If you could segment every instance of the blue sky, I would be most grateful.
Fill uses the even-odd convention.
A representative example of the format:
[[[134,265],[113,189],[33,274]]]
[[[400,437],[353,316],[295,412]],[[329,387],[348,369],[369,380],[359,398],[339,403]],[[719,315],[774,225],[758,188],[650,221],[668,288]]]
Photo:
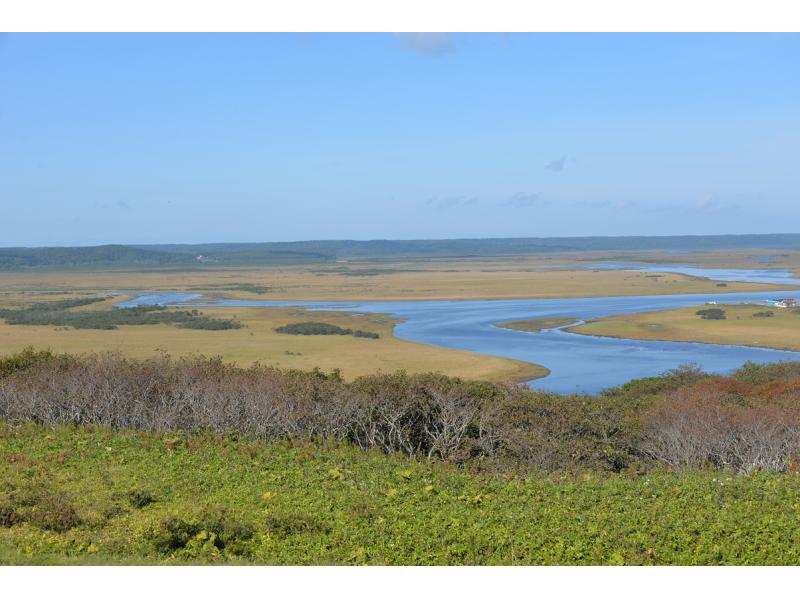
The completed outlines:
[[[0,246],[30,245],[339,239],[800,232],[800,35],[588,35],[348,34],[211,35],[13,34],[0,36]]]

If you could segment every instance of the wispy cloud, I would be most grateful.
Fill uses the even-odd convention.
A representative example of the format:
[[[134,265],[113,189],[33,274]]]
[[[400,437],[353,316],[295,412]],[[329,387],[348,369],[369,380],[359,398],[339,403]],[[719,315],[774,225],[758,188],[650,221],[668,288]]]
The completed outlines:
[[[652,203],[648,202],[637,202],[629,200],[582,200],[572,201],[571,205],[577,208],[599,210],[612,210],[617,211],[628,210],[646,214],[678,213],[689,214],[709,214],[735,211],[739,209],[739,205],[725,201],[713,196],[709,196],[696,201],[676,201]]]
[[[99,207],[103,209],[109,209],[130,210],[131,206],[124,199],[118,199],[114,201],[106,201],[99,204]]]
[[[475,204],[478,202],[478,198],[474,196],[451,196],[447,197],[436,197],[430,198],[426,201],[426,205],[433,207],[436,209],[441,211],[446,210],[467,207]]]
[[[497,204],[502,207],[523,208],[533,206],[541,201],[541,194],[537,193],[525,193],[519,192],[510,197],[502,200]]]
[[[580,208],[595,209],[607,209],[622,210],[635,207],[632,201],[626,200],[579,200],[572,203],[573,205]]]
[[[420,55],[428,57],[438,57],[452,50],[452,45],[450,36],[446,33],[394,33],[395,37],[406,47],[414,51]]]
[[[714,212],[729,211],[738,209],[738,205],[723,201],[714,196],[708,196],[693,204],[695,205],[690,206],[690,210],[700,212],[704,212],[709,213]]]
[[[545,163],[544,169],[554,172],[559,172],[563,171],[566,165],[567,160],[567,156],[563,156],[552,160],[546,164]]]

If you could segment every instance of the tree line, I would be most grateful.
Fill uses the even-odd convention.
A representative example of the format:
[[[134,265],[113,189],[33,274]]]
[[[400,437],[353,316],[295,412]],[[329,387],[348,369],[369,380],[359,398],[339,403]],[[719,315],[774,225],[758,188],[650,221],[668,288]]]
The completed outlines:
[[[212,330],[225,330],[241,328],[241,323],[235,319],[212,318],[201,314],[198,310],[178,310],[168,309],[162,306],[141,306],[130,308],[115,308],[100,310],[75,311],[71,309],[107,300],[103,297],[40,302],[25,307],[12,309],[0,308],[0,316],[8,325],[43,325],[84,329],[113,330],[122,325],[138,325],[171,324],[181,328]]]
[[[320,322],[301,322],[288,324],[275,328],[276,332],[284,334],[301,335],[350,335],[359,338],[366,338],[375,339],[379,338],[379,334],[374,332],[344,328],[333,324]]]

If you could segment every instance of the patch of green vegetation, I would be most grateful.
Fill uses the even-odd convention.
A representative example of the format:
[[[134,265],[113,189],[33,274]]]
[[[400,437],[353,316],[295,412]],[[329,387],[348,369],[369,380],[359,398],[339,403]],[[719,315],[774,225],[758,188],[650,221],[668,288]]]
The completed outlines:
[[[715,320],[721,320],[726,319],[725,310],[718,308],[709,308],[705,309],[697,310],[696,315],[700,315],[702,319]]]
[[[774,317],[774,312],[770,310],[766,310],[768,311],[762,311],[753,313],[751,317],[758,318],[763,318]]]
[[[0,309],[0,316],[8,325],[42,325],[88,329],[113,330],[122,325],[138,325],[171,324],[181,328],[212,330],[224,330],[241,328],[241,323],[234,319],[211,318],[203,315],[197,310],[170,310],[161,306],[142,306],[121,309],[117,308],[102,310],[73,311],[72,308],[87,305],[105,300],[107,298],[88,298],[82,299],[42,302],[15,309]]]
[[[18,372],[23,372],[32,368],[38,365],[52,362],[56,357],[50,350],[42,350],[38,351],[29,347],[13,355],[3,356],[0,360],[0,379]]]
[[[373,332],[358,330],[354,330],[327,323],[317,322],[301,322],[297,323],[287,324],[274,329],[275,331],[282,334],[303,335],[350,335],[359,338],[366,338],[375,339],[379,338],[379,334]]]
[[[210,563],[292,565],[311,564],[440,565],[649,565],[797,565],[800,561],[799,476],[768,473],[726,477],[718,472],[583,474],[521,478],[481,476],[443,464],[343,446],[300,441],[265,443],[208,434],[155,434],[90,427],[13,426],[0,423],[0,564],[169,564]],[[140,500],[142,479],[157,500]]]

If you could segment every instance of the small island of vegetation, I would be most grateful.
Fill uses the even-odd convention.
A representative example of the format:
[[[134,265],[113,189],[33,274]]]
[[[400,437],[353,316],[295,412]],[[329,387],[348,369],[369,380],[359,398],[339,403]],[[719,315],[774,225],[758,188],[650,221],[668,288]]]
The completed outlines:
[[[164,324],[171,324],[181,328],[209,330],[225,330],[241,328],[241,323],[234,319],[211,318],[203,315],[197,310],[174,310],[159,306],[141,306],[123,309],[115,308],[107,309],[77,310],[73,309],[105,301],[109,297],[90,297],[84,298],[41,302],[14,309],[0,308],[0,316],[8,325],[43,325],[83,329],[114,330],[121,326]]]
[[[567,317],[550,317],[548,318],[536,318],[524,320],[510,321],[497,324],[497,327],[529,332],[539,332],[546,329],[559,328],[578,322],[575,318]]]
[[[350,329],[327,323],[319,322],[301,322],[288,324],[275,328],[275,331],[282,334],[303,335],[348,335],[360,338],[364,338],[375,339],[379,338],[379,334],[374,332]]]
[[[722,320],[726,319],[726,314],[725,310],[718,308],[707,308],[696,311],[695,314],[701,316],[702,319],[713,320]]]

